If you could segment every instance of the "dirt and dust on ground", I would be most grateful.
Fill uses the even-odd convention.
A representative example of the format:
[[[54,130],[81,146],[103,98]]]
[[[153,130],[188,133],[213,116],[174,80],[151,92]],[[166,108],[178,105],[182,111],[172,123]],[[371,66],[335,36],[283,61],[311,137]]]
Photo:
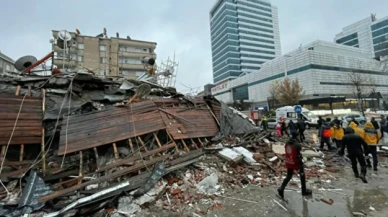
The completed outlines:
[[[317,157],[305,157],[307,182],[308,188],[312,189],[313,193],[312,197],[302,197],[300,190],[300,183],[298,175],[294,175],[285,192],[285,197],[289,202],[281,201],[277,195],[277,189],[285,175],[281,161],[277,164],[272,162],[272,169],[259,169],[255,166],[245,164],[235,164],[220,161],[219,157],[207,155],[200,164],[196,164],[192,168],[182,172],[181,177],[176,174],[170,177],[166,177],[168,183],[166,192],[158,198],[155,203],[143,208],[136,216],[193,216],[197,217],[202,216],[226,217],[239,216],[255,217],[260,216],[277,217],[281,216],[326,217],[370,216],[381,217],[387,216],[388,208],[388,166],[388,160],[381,152],[379,171],[368,170],[367,175],[368,183],[364,184],[359,178],[354,178],[349,159],[337,156],[335,152],[325,152],[322,161]],[[205,179],[212,179],[213,183],[209,182],[204,192],[199,192],[198,185]],[[315,129],[307,132],[308,141],[313,140]],[[287,141],[281,137],[280,141]]]

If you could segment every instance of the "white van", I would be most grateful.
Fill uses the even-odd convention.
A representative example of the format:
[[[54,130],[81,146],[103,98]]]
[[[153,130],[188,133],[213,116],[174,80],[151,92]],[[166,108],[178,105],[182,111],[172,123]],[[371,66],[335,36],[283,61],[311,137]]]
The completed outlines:
[[[293,122],[297,122],[298,118],[298,116],[295,112],[294,106],[286,106],[284,107],[278,108],[276,111],[276,119],[279,120],[282,116],[286,121],[287,124],[290,120],[293,120]],[[307,109],[303,108],[302,107],[302,111],[301,115],[306,124],[307,128],[314,127],[318,127],[318,122],[317,124],[318,119],[319,118]]]

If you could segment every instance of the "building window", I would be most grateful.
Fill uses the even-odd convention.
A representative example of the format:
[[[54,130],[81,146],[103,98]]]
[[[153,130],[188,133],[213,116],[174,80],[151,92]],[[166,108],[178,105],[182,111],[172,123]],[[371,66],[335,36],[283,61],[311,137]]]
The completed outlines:
[[[141,48],[129,47],[125,47],[121,46],[120,48],[119,46],[119,51],[122,52],[132,52],[145,53],[149,53],[150,51],[150,49],[146,48]]]
[[[100,49],[99,47],[100,51],[106,51],[106,46],[104,45],[100,45]]]
[[[124,64],[142,64],[141,60],[139,59],[131,58],[123,57],[119,57],[119,63]]]
[[[104,57],[100,57],[100,63],[106,63],[106,58]]]
[[[100,69],[100,73],[98,73],[102,76],[105,76],[106,74],[106,69]]]
[[[9,72],[10,70],[10,65],[6,64],[6,71]]]
[[[84,44],[80,43],[79,42],[78,47],[79,50],[83,50],[84,48]]]
[[[78,55],[78,60],[79,62],[83,62],[83,56],[82,55]]]

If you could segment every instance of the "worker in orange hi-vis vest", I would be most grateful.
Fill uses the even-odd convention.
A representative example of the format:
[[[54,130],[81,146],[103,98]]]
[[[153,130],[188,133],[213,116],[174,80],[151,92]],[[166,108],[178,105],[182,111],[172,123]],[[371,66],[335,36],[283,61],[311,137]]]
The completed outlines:
[[[285,148],[285,157],[286,161],[287,175],[282,184],[278,189],[278,193],[281,198],[284,199],[284,192],[285,188],[291,179],[295,170],[299,171],[300,181],[301,181],[302,195],[304,196],[311,195],[312,191],[311,190],[306,188],[306,183],[304,169],[304,165],[302,160],[303,158],[301,152],[301,146],[297,139],[297,134],[293,134],[291,139],[286,143]]]

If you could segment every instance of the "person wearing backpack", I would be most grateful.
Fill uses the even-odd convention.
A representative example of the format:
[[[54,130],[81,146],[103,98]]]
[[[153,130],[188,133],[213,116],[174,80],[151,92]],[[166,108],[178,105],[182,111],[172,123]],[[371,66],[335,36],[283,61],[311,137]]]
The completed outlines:
[[[321,138],[320,143],[320,149],[323,150],[325,142],[328,147],[328,150],[333,150],[335,149],[332,145],[330,141],[331,139],[331,128],[330,124],[331,120],[330,118],[326,118],[326,122],[323,123],[319,131],[319,135],[317,135]]]
[[[369,153],[364,154],[366,155],[371,154],[373,158],[373,167],[374,171],[377,171],[378,162],[377,149],[377,145],[380,139],[380,137],[378,131],[376,130],[371,122],[367,122],[365,125],[364,134],[363,132],[363,137],[366,143],[368,144],[369,148]],[[370,169],[372,167],[369,159],[367,159],[367,165]]]
[[[311,190],[306,188],[306,183],[304,170],[303,157],[301,153],[301,145],[298,141],[297,138],[297,134],[292,134],[292,136],[286,144],[285,147],[285,158],[287,171],[287,175],[278,189],[278,193],[281,198],[284,199],[284,191],[287,185],[292,178],[294,171],[299,171],[299,173],[301,184],[302,191],[301,192],[303,196],[311,195],[312,191]]]

